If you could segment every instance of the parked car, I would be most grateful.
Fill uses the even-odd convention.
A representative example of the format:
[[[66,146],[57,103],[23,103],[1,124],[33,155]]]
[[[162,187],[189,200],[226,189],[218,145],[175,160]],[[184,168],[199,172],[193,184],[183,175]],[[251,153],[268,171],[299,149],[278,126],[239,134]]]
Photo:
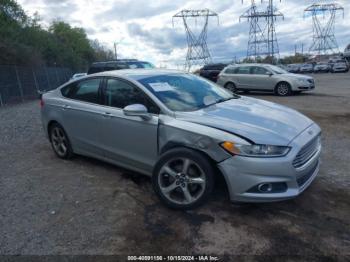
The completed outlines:
[[[319,72],[327,73],[329,72],[331,68],[329,64],[326,62],[321,62],[317,63],[314,67],[314,73],[321,73]]]
[[[349,70],[349,66],[344,62],[340,62],[336,63],[332,66],[331,71],[332,73],[343,72],[348,72]]]
[[[266,91],[273,92],[277,95],[284,96],[290,95],[295,92],[309,91],[315,89],[315,83],[313,78],[309,76],[294,74],[292,74],[278,67],[267,64],[242,64],[238,65],[231,65],[225,68],[219,75],[218,84],[233,92],[240,91]]]
[[[350,57],[350,44],[345,48],[344,53],[344,57],[348,59],[349,61]]]
[[[319,171],[319,158],[321,150],[320,127],[310,119],[294,110],[271,102],[235,95],[212,82],[191,74],[176,71],[158,70],[141,70],[122,70],[97,74],[68,83],[42,96],[41,106],[42,124],[54,151],[59,158],[66,159],[78,154],[96,158],[152,177],[153,187],[160,199],[171,208],[188,209],[196,207],[207,200],[214,186],[214,180],[222,174],[227,184],[231,201],[256,202],[278,201],[295,197],[302,193],[316,177]]]
[[[276,65],[276,66],[286,71],[288,71],[288,66],[287,65],[280,64]]]
[[[314,71],[314,67],[313,64],[303,64],[300,68],[299,72],[302,73],[312,73]]]
[[[219,63],[217,64],[210,64],[206,65],[200,69],[199,74],[201,76],[214,82],[217,82],[218,76],[223,69],[227,66],[227,64]]]
[[[88,71],[88,74],[92,74],[107,71],[117,70],[126,69],[147,68],[155,68],[153,64],[144,61],[140,61],[136,59],[121,59],[119,60],[103,62],[97,62],[92,64]]]
[[[286,71],[287,71],[291,73],[298,73],[300,70],[300,66],[302,65],[298,64],[291,64],[287,65],[287,67]]]
[[[77,79],[83,77],[87,75],[87,73],[77,73],[73,75],[70,79],[71,80]]]

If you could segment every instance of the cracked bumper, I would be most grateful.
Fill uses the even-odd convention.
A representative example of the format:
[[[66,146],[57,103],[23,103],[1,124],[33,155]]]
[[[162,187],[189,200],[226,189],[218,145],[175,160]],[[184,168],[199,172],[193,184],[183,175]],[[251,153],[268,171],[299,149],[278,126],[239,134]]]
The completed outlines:
[[[218,166],[224,176],[227,183],[231,201],[248,202],[268,202],[279,201],[293,198],[299,195],[308,188],[319,172],[321,147],[319,147],[315,154],[300,168],[293,167],[293,161],[302,147],[320,133],[320,128],[316,125],[312,125],[290,143],[292,149],[287,156],[275,158],[257,158],[234,156],[218,164]],[[265,183],[283,184],[287,186],[284,191],[264,193],[256,192],[251,192],[250,189]],[[314,134],[312,137],[307,133],[312,130]]]

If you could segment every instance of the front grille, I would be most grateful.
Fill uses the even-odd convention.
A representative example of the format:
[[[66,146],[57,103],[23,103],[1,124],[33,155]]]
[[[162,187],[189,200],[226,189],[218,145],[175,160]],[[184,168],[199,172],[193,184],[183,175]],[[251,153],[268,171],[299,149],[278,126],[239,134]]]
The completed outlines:
[[[295,158],[293,162],[293,166],[296,168],[298,168],[302,166],[309,160],[312,158],[319,148],[320,142],[320,135],[318,135],[312,140],[303,147],[299,152]]]
[[[318,160],[317,162],[313,168],[305,175],[297,179],[298,186],[301,187],[311,178],[315,171],[318,166]]]

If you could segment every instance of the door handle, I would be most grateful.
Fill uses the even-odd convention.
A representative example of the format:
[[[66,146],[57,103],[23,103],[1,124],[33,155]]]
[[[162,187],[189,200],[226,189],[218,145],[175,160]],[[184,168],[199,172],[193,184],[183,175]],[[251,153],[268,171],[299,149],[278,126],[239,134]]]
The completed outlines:
[[[63,110],[71,109],[71,106],[67,105],[64,105],[63,108]]]

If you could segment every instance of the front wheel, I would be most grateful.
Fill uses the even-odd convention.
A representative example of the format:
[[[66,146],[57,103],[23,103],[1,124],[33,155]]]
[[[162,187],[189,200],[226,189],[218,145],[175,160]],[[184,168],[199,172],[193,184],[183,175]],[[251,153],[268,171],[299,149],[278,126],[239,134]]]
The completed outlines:
[[[166,152],[159,160],[154,169],[152,180],[154,189],[162,202],[170,208],[186,210],[196,208],[205,202],[212,192],[214,181],[214,170],[207,158],[207,157],[196,151],[185,148],[178,148]]]
[[[236,93],[237,92],[237,88],[235,84],[231,82],[228,83],[224,86],[225,88],[233,93]]]
[[[287,96],[291,95],[292,92],[290,84],[289,84],[285,82],[281,82],[283,83],[279,83],[276,87],[275,90],[275,94],[279,96]]]

